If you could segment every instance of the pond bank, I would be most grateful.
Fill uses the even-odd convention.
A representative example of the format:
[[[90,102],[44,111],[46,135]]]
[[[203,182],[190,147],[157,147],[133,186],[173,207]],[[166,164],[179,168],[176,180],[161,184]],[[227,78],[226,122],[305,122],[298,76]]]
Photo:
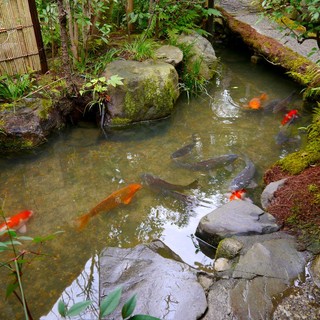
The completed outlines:
[[[310,56],[309,55],[313,48],[317,48],[317,44],[315,40],[308,40],[300,44],[293,38],[284,31],[280,31],[279,25],[262,15],[261,9],[259,4],[254,4],[254,2],[245,0],[240,2],[231,0],[222,0],[219,4],[219,8],[227,25],[231,32],[242,38],[243,42],[252,50],[254,54],[266,60],[273,65],[281,67],[296,81],[306,87],[314,88],[320,86],[320,76],[316,76],[320,69],[315,63],[319,58],[319,52]]]

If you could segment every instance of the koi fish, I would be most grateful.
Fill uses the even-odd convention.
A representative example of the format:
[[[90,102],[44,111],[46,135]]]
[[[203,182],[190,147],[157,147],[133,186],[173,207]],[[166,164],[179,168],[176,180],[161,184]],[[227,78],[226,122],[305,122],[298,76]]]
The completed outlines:
[[[188,169],[197,170],[210,170],[219,167],[227,165],[233,163],[238,157],[238,155],[234,154],[226,154],[217,157],[192,163],[189,163],[175,160],[176,163],[180,166]]]
[[[11,229],[16,230],[22,233],[25,233],[27,229],[26,228],[26,224],[33,214],[33,211],[27,210],[25,210],[9,218],[5,218],[6,222],[1,223],[0,226],[0,232],[7,230],[8,228]]]
[[[188,189],[196,188],[198,185],[198,180],[196,180],[187,185],[182,185],[172,184],[158,177],[152,175],[148,173],[145,173],[141,175],[141,177],[144,183],[154,190],[161,190],[159,191],[167,190],[171,190],[180,191]]]
[[[286,114],[285,115],[281,122],[281,125],[284,125],[290,122],[291,124],[294,119],[298,118],[298,110],[296,109],[292,109],[294,110],[291,110]]]
[[[193,142],[189,144],[188,144],[177,150],[171,154],[171,158],[174,159],[185,156],[185,155],[190,154],[194,147],[195,147],[196,143],[197,142]]]
[[[102,212],[108,211],[122,204],[126,204],[126,205],[130,203],[134,195],[138,190],[142,188],[141,184],[135,183],[137,184],[131,184],[125,187],[114,192],[102,201],[87,213],[79,217],[78,217],[77,221],[78,225],[78,229],[81,230],[86,226],[90,218]]]
[[[259,96],[261,97],[256,97],[251,99],[248,104],[248,107],[251,109],[260,109],[261,107],[262,101],[266,100],[267,99],[267,95],[264,93],[263,93]]]
[[[255,172],[255,166],[252,161],[248,158],[246,158],[245,163],[246,161],[246,165],[245,167],[231,182],[229,188],[229,190],[234,191],[240,190],[254,185],[253,181],[252,180],[254,176]]]
[[[230,202],[231,201],[236,200],[243,200],[245,198],[246,194],[246,190],[244,189],[239,189],[241,190],[237,190],[233,191],[229,197]]]
[[[196,134],[193,134],[192,137],[192,143],[186,145],[177,150],[171,154],[171,158],[174,159],[182,157],[191,153],[191,152],[196,145],[197,143],[197,138]]]
[[[285,98],[281,99],[275,99],[271,101],[263,107],[263,110],[266,112],[270,112],[277,113],[277,112],[286,110],[289,104],[290,103],[291,103],[296,94],[296,91],[293,91],[290,95]]]
[[[141,177],[144,183],[150,187],[150,189],[156,192],[159,192],[165,196],[169,196],[173,197],[182,202],[190,204],[195,202],[197,200],[193,197],[179,192],[177,191],[183,191],[183,190],[196,188],[198,185],[198,180],[196,180],[191,183],[187,185],[182,185],[172,184],[164,180],[160,179],[160,178],[147,173],[143,173]]]

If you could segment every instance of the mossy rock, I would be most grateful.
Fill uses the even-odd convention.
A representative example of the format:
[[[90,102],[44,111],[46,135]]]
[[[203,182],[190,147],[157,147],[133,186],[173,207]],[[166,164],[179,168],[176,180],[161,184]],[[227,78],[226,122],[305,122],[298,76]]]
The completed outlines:
[[[37,99],[22,99],[17,103],[8,105],[3,105],[0,109],[0,149],[2,153],[16,152],[22,150],[34,148],[47,141],[47,137],[51,132],[64,126],[64,117],[63,112],[60,112],[57,102],[55,102],[50,98],[39,98]]]
[[[107,67],[103,75],[108,79],[113,75],[117,75],[123,78],[123,85],[118,85],[115,87],[110,86],[108,89],[108,94],[111,98],[108,108],[108,113],[111,125],[117,125],[133,123],[141,121],[160,119],[169,116],[173,111],[175,102],[179,96],[178,81],[178,73],[172,65],[162,62],[146,61],[142,62],[134,61],[112,61]]]

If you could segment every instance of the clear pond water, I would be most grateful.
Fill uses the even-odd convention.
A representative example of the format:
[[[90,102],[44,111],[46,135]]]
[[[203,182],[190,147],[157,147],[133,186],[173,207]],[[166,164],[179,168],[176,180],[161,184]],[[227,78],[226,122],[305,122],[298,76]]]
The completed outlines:
[[[244,163],[240,158],[230,167],[207,171],[193,171],[177,166],[170,157],[171,153],[192,141],[192,136],[196,135],[197,143],[194,152],[195,160],[202,160],[229,153],[240,153],[249,157],[255,164],[257,169],[255,180],[259,186],[249,190],[248,195],[258,206],[263,183],[261,178],[265,170],[275,161],[298,148],[306,137],[302,134],[300,143],[277,145],[274,139],[278,132],[283,113],[274,114],[256,110],[246,110],[240,107],[263,92],[267,93],[269,101],[287,96],[294,90],[299,90],[297,85],[268,66],[251,64],[249,57],[226,50],[216,52],[222,61],[218,76],[208,85],[208,92],[189,101],[183,96],[178,101],[172,117],[155,122],[143,123],[124,130],[109,132],[106,138],[94,124],[81,123],[76,127],[69,128],[50,138],[48,143],[34,152],[14,157],[0,159],[0,195],[5,213],[12,215],[24,209],[34,210],[34,215],[28,224],[28,236],[44,236],[59,231],[64,231],[43,245],[41,251],[45,255],[34,260],[24,268],[23,280],[27,298],[35,319],[47,314],[58,299],[65,288],[74,282],[81,283],[78,276],[84,270],[85,274],[93,274],[92,270],[99,267],[96,262],[99,251],[108,246],[130,247],[156,239],[161,239],[186,262],[196,268],[211,269],[212,259],[198,250],[198,243],[193,235],[201,217],[228,201],[227,193],[230,181],[243,169]],[[198,178],[199,188],[185,192],[197,197],[200,201],[197,205],[189,207],[175,199],[158,194],[145,187],[137,192],[131,204],[93,217],[81,233],[74,228],[74,220],[80,215],[87,212],[114,191],[130,183],[140,183],[142,173],[151,173],[169,182],[184,185]],[[0,301],[1,319],[22,319],[22,309],[12,296],[4,301],[6,282],[1,280]],[[307,125],[310,117],[306,115],[292,126],[296,128]],[[296,99],[289,107],[301,109],[302,100]],[[6,271],[2,268],[1,278],[6,279]],[[52,313],[47,319],[58,319]]]

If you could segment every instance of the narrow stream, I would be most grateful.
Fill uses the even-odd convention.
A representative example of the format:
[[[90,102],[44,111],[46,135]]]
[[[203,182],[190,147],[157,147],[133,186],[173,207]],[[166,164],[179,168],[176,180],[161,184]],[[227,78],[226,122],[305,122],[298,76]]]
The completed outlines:
[[[174,115],[161,121],[139,124],[127,129],[109,132],[106,139],[97,127],[83,122],[74,128],[69,128],[50,138],[49,142],[34,152],[20,156],[0,159],[0,197],[4,202],[4,210],[9,216],[25,209],[34,210],[34,215],[28,224],[27,235],[35,237],[48,235],[58,231],[64,231],[52,240],[45,242],[42,248],[43,257],[32,261],[24,270],[23,279],[26,295],[35,319],[48,313],[61,294],[79,275],[88,261],[106,246],[130,247],[156,239],[161,239],[188,264],[200,269],[211,269],[212,259],[201,252],[193,235],[201,217],[228,201],[227,193],[230,181],[243,169],[244,163],[240,158],[231,166],[205,171],[195,171],[177,166],[170,157],[173,152],[192,141],[192,136],[196,137],[197,143],[194,152],[194,160],[202,160],[229,153],[235,153],[247,156],[255,163],[257,170],[255,180],[259,186],[249,190],[248,195],[258,206],[262,185],[262,176],[265,170],[278,159],[295,150],[304,142],[306,136],[300,133],[300,140],[278,146],[275,141],[284,113],[270,113],[259,110],[247,110],[239,106],[247,104],[250,99],[264,92],[268,95],[267,103],[273,99],[284,98],[300,87],[268,66],[251,64],[248,57],[228,50],[220,50],[216,53],[222,61],[218,76],[208,86],[208,92],[189,101],[183,97],[178,100]],[[196,206],[187,206],[179,200],[156,193],[146,187],[138,191],[130,204],[93,217],[82,233],[75,230],[74,221],[78,216],[88,211],[113,192],[131,183],[141,183],[140,175],[144,173],[151,173],[171,183],[185,185],[197,179],[199,183],[198,188],[185,192],[200,200]],[[0,301],[1,319],[22,319],[22,309],[12,296],[5,302],[4,297],[7,283],[1,280]],[[292,125],[294,135],[298,133],[298,127],[306,126],[311,117],[307,115]],[[299,97],[289,105],[289,109],[301,109],[302,102]],[[5,279],[6,270],[1,269],[1,278]]]

